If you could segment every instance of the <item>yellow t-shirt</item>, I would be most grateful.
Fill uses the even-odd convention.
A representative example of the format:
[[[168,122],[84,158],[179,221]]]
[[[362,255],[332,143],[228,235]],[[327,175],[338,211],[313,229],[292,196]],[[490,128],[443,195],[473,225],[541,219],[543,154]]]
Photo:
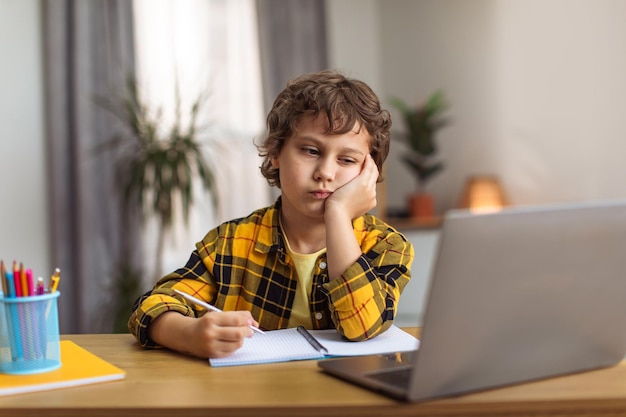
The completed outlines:
[[[289,328],[301,325],[308,329],[312,329],[312,324],[309,306],[309,302],[311,294],[311,287],[316,260],[320,255],[326,251],[326,247],[315,253],[309,254],[303,254],[297,253],[292,250],[286,237],[285,238],[286,248],[289,256],[293,259],[297,275],[298,281],[294,302],[288,324]]]

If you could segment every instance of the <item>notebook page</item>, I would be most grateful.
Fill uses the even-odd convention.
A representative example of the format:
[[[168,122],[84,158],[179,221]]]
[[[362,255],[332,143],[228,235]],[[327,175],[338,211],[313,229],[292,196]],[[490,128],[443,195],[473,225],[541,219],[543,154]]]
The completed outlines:
[[[246,338],[242,347],[230,356],[225,358],[209,359],[211,366],[229,366],[249,364],[256,364],[289,361],[296,360],[319,359],[324,357],[323,353],[316,351],[303,336],[299,334],[296,328],[290,328],[279,330],[267,331],[263,334],[254,334],[252,338]]]
[[[328,350],[328,356],[356,356],[374,354],[390,353],[411,351],[419,348],[419,340],[394,325],[392,325],[387,331],[369,340],[357,342],[349,342],[342,338],[336,330],[312,330],[308,331]]]
[[[267,331],[263,334],[256,334],[251,338],[246,338],[242,347],[230,356],[225,358],[209,359],[210,364],[215,367],[280,362],[296,360],[321,359],[325,357],[322,353],[315,350],[295,328]],[[329,352],[327,356],[354,356],[408,351],[415,350],[419,347],[419,340],[394,325],[392,325],[386,332],[370,340],[358,342],[349,342],[342,338],[336,330],[308,330]]]

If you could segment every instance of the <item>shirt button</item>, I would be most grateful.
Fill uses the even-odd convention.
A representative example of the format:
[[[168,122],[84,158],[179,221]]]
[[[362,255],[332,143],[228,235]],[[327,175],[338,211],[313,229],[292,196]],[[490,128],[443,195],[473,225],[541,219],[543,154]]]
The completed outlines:
[[[321,263],[320,261],[319,267],[322,269],[326,269],[327,265],[326,262],[322,261]]]
[[[315,318],[318,320],[321,320],[323,316],[322,313],[318,312],[315,314]]]

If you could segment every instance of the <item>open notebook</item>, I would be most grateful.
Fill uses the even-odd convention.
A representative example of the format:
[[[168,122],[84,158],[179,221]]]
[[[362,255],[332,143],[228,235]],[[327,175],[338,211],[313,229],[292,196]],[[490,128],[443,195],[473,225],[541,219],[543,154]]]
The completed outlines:
[[[336,330],[309,330],[308,333],[315,339],[312,344],[297,328],[267,331],[263,334],[256,334],[252,337],[245,339],[242,347],[229,357],[213,359],[209,359],[211,365],[216,367],[291,361],[298,360],[321,359],[332,356],[353,356],[377,354],[392,352],[407,352],[417,349],[419,342],[416,338],[397,327],[392,325],[386,332],[370,340],[358,342],[350,342],[343,339]],[[319,343],[324,349],[316,348],[315,342]]]

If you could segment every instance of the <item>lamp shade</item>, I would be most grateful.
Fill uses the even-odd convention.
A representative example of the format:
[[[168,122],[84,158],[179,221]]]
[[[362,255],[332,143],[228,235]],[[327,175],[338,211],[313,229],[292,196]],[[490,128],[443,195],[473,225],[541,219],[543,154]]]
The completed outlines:
[[[468,178],[465,184],[460,204],[460,208],[468,209],[474,213],[486,213],[498,211],[509,204],[500,182],[496,176],[488,175],[481,175],[479,176],[472,176]]]

